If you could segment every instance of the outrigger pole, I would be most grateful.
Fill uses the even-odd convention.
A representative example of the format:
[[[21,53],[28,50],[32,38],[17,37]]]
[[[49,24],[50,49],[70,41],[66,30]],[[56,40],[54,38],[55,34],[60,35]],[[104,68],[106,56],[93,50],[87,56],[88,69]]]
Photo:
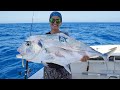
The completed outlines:
[[[28,66],[28,61],[26,59],[26,66],[25,75],[25,79],[27,79],[28,71],[29,71]],[[31,36],[31,32],[33,28],[33,22],[34,12],[33,10],[32,21],[30,32],[30,36]]]

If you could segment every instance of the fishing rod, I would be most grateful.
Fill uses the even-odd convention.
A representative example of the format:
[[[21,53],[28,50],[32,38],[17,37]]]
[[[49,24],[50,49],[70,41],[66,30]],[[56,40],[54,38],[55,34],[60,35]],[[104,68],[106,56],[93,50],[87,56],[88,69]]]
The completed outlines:
[[[28,71],[28,61],[26,59],[26,66],[25,75],[25,79],[27,79]],[[34,12],[33,10],[32,20],[30,32],[30,35],[29,36],[33,35],[31,33],[31,32],[33,28],[33,22]]]

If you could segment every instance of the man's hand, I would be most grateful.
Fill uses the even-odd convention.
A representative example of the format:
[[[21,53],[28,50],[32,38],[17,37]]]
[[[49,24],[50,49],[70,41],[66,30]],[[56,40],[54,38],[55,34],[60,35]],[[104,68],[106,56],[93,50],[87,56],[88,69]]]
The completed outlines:
[[[86,55],[82,57],[84,58],[81,59],[82,62],[85,62],[90,58]]]

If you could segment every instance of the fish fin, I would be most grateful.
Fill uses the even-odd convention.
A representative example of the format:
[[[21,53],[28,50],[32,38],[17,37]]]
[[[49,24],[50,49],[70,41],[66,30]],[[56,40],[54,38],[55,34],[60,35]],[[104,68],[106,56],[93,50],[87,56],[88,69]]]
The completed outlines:
[[[22,59],[22,67],[24,67],[24,59]]]
[[[109,56],[118,48],[116,47],[112,48],[111,48],[109,52],[103,54],[103,59],[106,61],[108,61]]]
[[[67,65],[63,67],[71,74],[71,72],[69,66],[70,65]]]

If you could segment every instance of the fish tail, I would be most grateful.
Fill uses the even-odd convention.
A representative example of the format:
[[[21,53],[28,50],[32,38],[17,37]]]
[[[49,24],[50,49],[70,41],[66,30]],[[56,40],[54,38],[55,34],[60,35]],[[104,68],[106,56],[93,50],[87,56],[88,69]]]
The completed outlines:
[[[108,61],[110,56],[117,48],[118,47],[113,47],[115,48],[110,49],[110,51],[104,54],[103,55],[103,59],[106,61]]]

